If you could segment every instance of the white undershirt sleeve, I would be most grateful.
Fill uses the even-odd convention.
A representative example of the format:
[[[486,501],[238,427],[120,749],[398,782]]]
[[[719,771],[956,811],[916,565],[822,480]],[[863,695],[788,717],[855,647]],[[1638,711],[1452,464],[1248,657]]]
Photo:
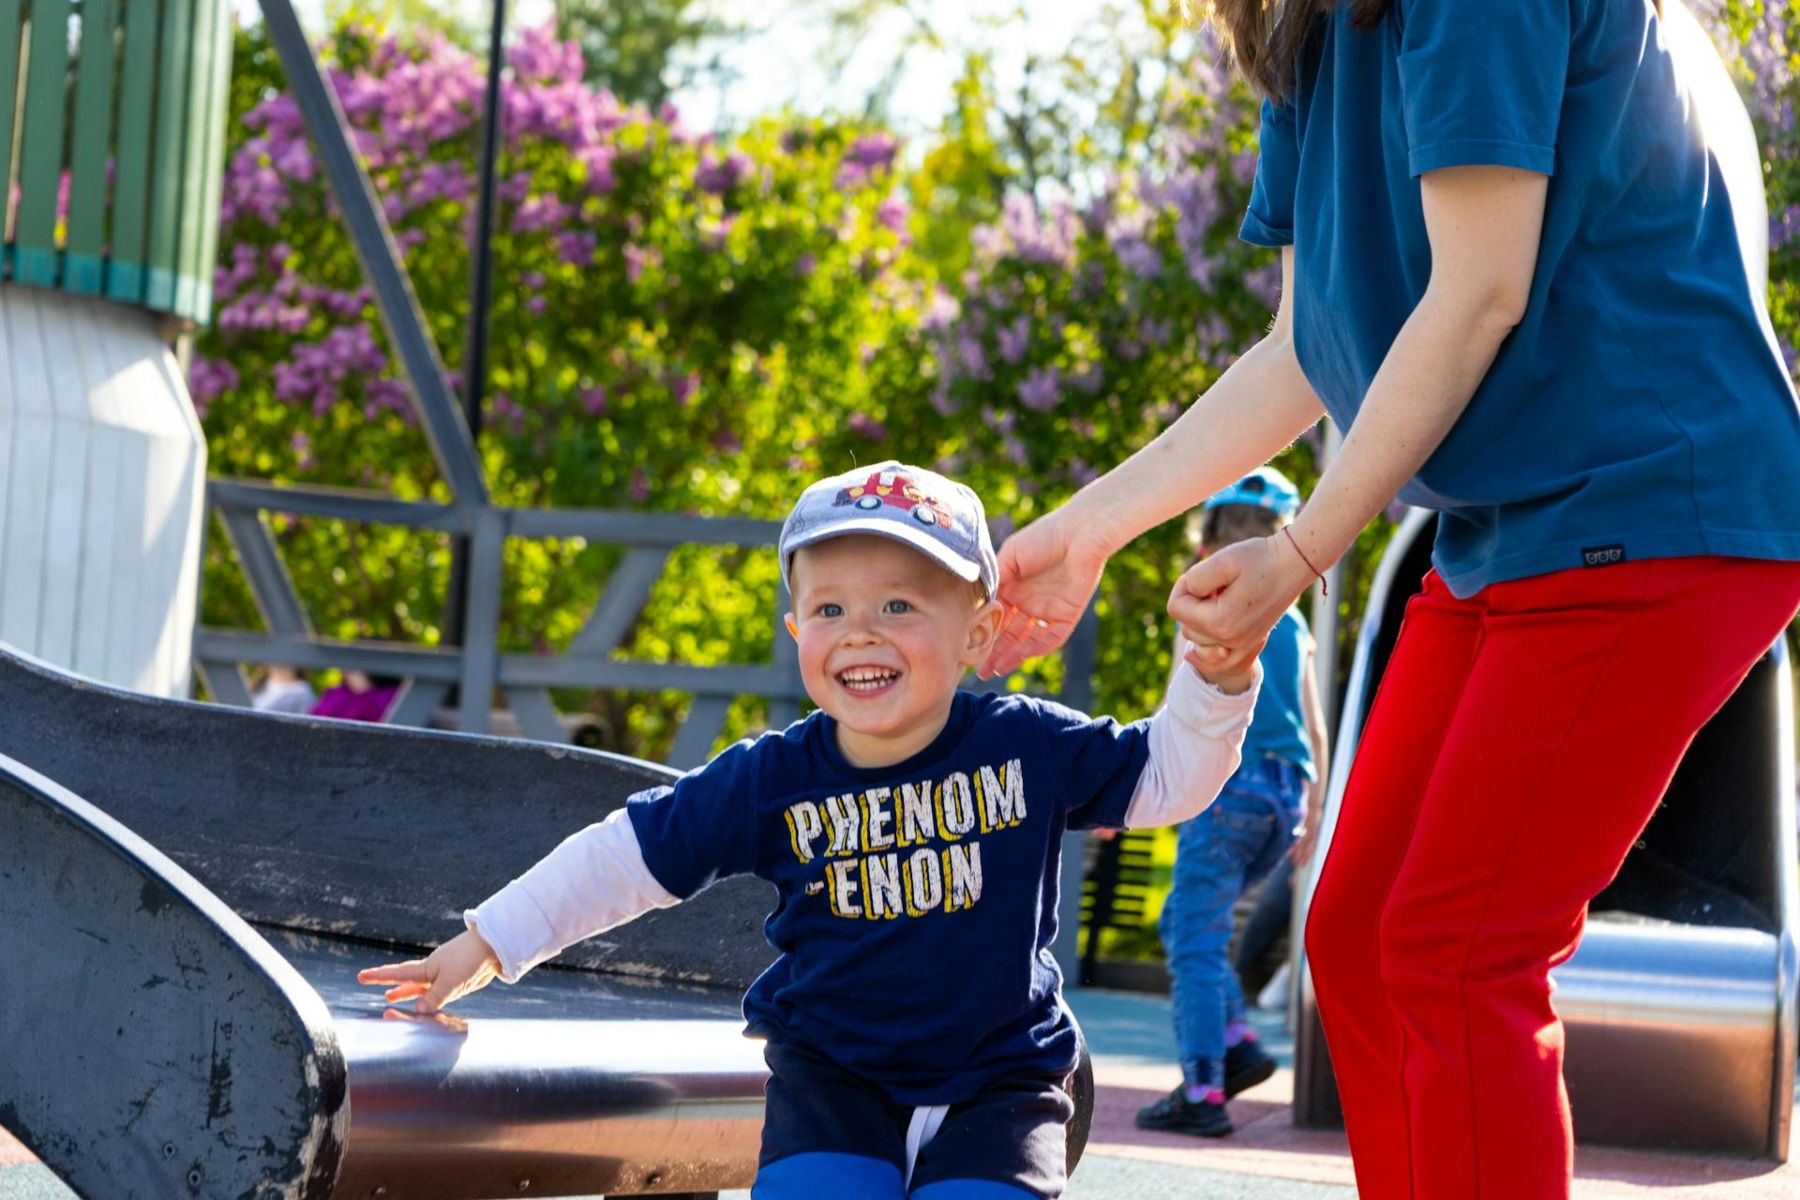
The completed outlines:
[[[500,978],[509,983],[569,945],[630,920],[653,908],[667,907],[679,903],[650,873],[628,813],[622,808],[569,837],[526,872],[477,907],[464,912],[465,924],[486,940],[501,963]]]
[[[1241,694],[1230,695],[1204,680],[1190,664],[1183,663],[1172,678],[1164,707],[1152,719],[1148,728],[1149,758],[1125,814],[1125,827],[1139,828],[1176,824],[1195,816],[1211,804],[1240,763],[1242,744],[1253,713],[1263,676],[1261,662],[1256,663],[1252,685]]]

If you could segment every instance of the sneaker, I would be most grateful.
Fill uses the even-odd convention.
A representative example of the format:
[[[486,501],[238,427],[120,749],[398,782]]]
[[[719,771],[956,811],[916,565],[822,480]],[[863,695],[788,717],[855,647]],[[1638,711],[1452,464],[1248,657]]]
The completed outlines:
[[[1178,1085],[1170,1094],[1139,1110],[1134,1124],[1140,1129],[1180,1132],[1206,1137],[1224,1137],[1234,1131],[1223,1104],[1207,1101],[1191,1101],[1186,1098],[1184,1086]]]
[[[1224,1059],[1225,1075],[1223,1089],[1228,1099],[1271,1078],[1277,1071],[1277,1061],[1253,1038],[1246,1039],[1227,1049]]]

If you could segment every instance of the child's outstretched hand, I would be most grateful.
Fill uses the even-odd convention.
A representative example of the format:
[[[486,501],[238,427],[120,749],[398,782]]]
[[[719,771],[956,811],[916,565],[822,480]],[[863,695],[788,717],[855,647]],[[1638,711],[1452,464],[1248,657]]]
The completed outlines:
[[[416,998],[413,1008],[417,1013],[431,1013],[468,994],[484,987],[499,975],[499,960],[485,939],[472,930],[466,930],[424,958],[363,969],[357,973],[358,983],[389,986],[384,998],[391,1003]]]

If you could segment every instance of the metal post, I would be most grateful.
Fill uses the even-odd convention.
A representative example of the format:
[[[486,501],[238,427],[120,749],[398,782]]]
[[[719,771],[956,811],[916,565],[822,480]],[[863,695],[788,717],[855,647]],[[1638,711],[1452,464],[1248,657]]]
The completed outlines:
[[[476,219],[472,248],[472,267],[468,326],[465,345],[462,409],[472,442],[478,445],[487,372],[492,266],[492,227],[501,118],[500,89],[503,60],[502,46],[506,12],[505,0],[493,0],[487,76],[485,89]],[[468,606],[470,543],[465,535],[451,539],[451,560],[441,640],[444,645],[464,645]]]
[[[487,509],[477,516],[471,547],[469,575],[469,643],[463,650],[459,683],[459,730],[469,733],[488,733],[499,664],[498,629],[500,615],[502,560],[507,533],[506,513],[500,509]]]
[[[1326,570],[1326,583],[1332,595],[1328,596],[1317,588],[1313,589],[1311,609],[1311,626],[1317,649],[1315,665],[1326,728],[1335,732],[1338,703],[1337,673],[1338,599],[1343,573],[1341,560]],[[1319,454],[1318,473],[1321,477],[1341,446],[1343,439],[1342,433],[1330,418],[1324,419],[1322,447]]]
[[[353,147],[339,100],[322,72],[289,0],[260,0],[266,30],[281,59],[294,98],[313,141],[392,342],[413,389],[423,427],[458,508],[468,510],[487,505],[490,496],[468,429],[457,413],[444,380],[444,368],[364,165]]]

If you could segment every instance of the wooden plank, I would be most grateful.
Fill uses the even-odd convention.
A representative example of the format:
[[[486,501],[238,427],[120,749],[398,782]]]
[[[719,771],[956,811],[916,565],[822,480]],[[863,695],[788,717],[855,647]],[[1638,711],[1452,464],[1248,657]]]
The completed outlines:
[[[0,565],[6,562],[8,535],[6,515],[10,490],[12,449],[19,442],[18,405],[13,384],[12,354],[6,329],[7,305],[6,286],[0,283]],[[4,592],[4,577],[0,574],[0,592]]]
[[[136,690],[159,695],[171,694],[172,682],[187,671],[187,665],[174,663],[172,631],[176,624],[191,623],[192,617],[175,614],[172,604],[178,588],[187,522],[182,507],[182,488],[191,456],[184,442],[164,436],[148,438],[148,468],[143,499],[146,521],[144,545],[145,570],[140,576],[138,609],[135,620],[144,657],[138,682],[130,685]],[[165,420],[174,400],[157,389],[147,388],[138,394],[137,404],[163,409]],[[142,373],[147,382],[156,378],[155,365],[147,362]]]
[[[56,204],[63,164],[63,140],[67,112],[66,93],[68,0],[33,0],[20,141],[20,205],[14,240],[14,280],[42,287],[53,287],[57,281]]]
[[[204,199],[206,170],[217,103],[212,89],[223,85],[214,64],[219,51],[217,30],[224,17],[224,0],[197,0],[193,17],[189,85],[182,158],[181,205],[176,247],[176,273],[173,312],[190,320],[195,317],[202,274],[211,271],[201,263],[204,225],[218,218],[216,203],[209,210]]]
[[[175,303],[176,277],[179,264],[179,230],[185,180],[183,166],[186,154],[187,114],[193,100],[190,83],[191,45],[197,0],[165,0],[158,63],[159,70],[150,192],[144,305],[159,311],[172,311]]]
[[[121,441],[118,473],[117,522],[112,561],[106,680],[128,687],[141,671],[142,652],[134,633],[142,579],[145,572],[144,549],[147,542],[145,494],[152,448],[148,438],[128,429]],[[119,381],[124,396],[132,396],[130,371]]]
[[[73,670],[95,678],[106,678],[110,645],[109,626],[115,547],[122,504],[119,477],[125,440],[129,437],[122,415],[130,400],[119,389],[113,361],[111,332],[102,320],[103,305],[83,305],[77,319],[83,335],[75,346],[86,382],[92,428],[87,503],[83,514],[81,571],[82,587],[77,610]]]
[[[104,171],[111,148],[114,71],[114,38],[118,21],[116,0],[84,0],[81,18],[81,34],[73,124],[70,195],[63,289],[82,294],[99,294],[104,284],[105,220],[108,186]]]
[[[188,432],[183,439],[163,442],[173,458],[180,446],[178,474],[174,482],[173,509],[167,526],[169,566],[172,577],[165,601],[169,617],[165,631],[165,666],[160,694],[172,697],[190,696],[193,679],[191,668],[193,630],[196,624],[202,557],[205,508],[206,449],[174,357],[164,349],[159,358],[164,385],[164,402]]]
[[[88,302],[46,291],[34,297],[38,307],[44,357],[46,390],[55,418],[47,451],[50,462],[50,506],[46,518],[44,568],[40,589],[39,653],[51,662],[67,665],[73,662],[80,587],[81,537],[89,494],[90,417],[85,380],[78,361],[80,334],[73,320],[75,308]]]
[[[20,64],[20,40],[23,0],[0,0],[0,104],[9,115],[16,111]],[[15,121],[9,118],[0,122],[0,242],[12,228],[10,208]]]
[[[124,6],[124,28],[116,126],[114,192],[106,285],[108,297],[133,304],[141,303],[144,295],[152,124],[160,19],[159,0],[132,0]]]
[[[45,564],[45,541],[51,484],[49,445],[55,420],[47,399],[46,371],[35,293],[19,287],[0,286],[0,330],[4,330],[11,347],[9,385],[14,417],[9,484],[5,510],[7,563],[5,586],[0,589],[0,640],[36,652],[41,605],[41,585]]]
[[[225,162],[235,36],[234,23],[226,6],[220,2],[220,15],[217,25],[218,46],[214,58],[215,84],[212,95],[212,118],[207,131],[205,167],[199,203],[206,216],[202,226],[198,255],[201,269],[193,319],[201,323],[210,322],[213,302],[213,274],[217,259],[222,182]]]

